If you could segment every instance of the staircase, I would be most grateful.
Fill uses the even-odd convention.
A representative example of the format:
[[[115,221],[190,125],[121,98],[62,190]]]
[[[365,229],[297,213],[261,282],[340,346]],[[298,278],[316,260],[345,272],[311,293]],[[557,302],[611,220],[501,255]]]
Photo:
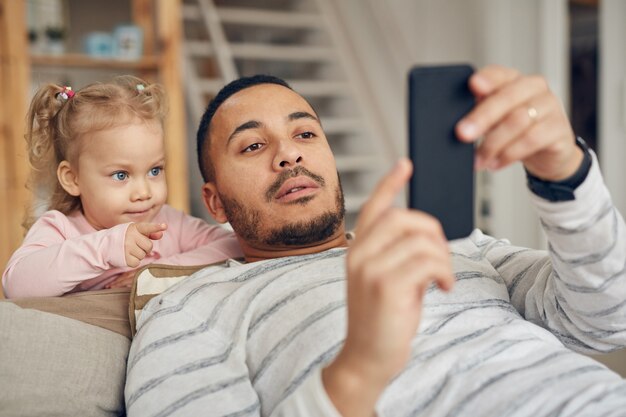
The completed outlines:
[[[368,83],[359,80],[357,64],[351,56],[351,51],[342,33],[330,0],[183,0],[185,84],[188,109],[194,124],[198,123],[209,101],[223,85],[239,77],[263,73],[281,77],[309,101],[320,117],[336,160],[346,198],[347,226],[352,229],[359,210],[384,169],[390,165],[391,157],[383,145],[385,136],[376,111],[364,93]]]

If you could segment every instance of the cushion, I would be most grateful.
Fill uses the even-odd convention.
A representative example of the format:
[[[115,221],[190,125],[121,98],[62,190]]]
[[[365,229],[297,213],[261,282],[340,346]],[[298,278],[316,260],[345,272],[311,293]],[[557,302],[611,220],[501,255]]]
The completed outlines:
[[[0,344],[0,407],[2,416],[116,416],[124,414],[124,396],[125,368],[130,342],[127,337],[107,329],[55,314],[21,307],[11,301],[1,301],[0,306],[0,332],[2,340]],[[96,314],[90,314],[88,320],[109,320]],[[85,312],[76,312],[81,316]]]
[[[128,313],[128,317],[130,324],[130,333],[134,336],[136,329],[136,323],[143,308],[152,298],[161,293],[173,285],[199,270],[213,264],[190,266],[176,266],[160,264],[148,264],[137,272],[131,292]]]
[[[70,293],[60,297],[40,297],[18,298],[4,301],[8,301],[25,308],[33,309],[56,314],[71,318],[116,332],[130,338],[130,328],[128,318],[128,310],[130,294],[130,288],[118,288]]]

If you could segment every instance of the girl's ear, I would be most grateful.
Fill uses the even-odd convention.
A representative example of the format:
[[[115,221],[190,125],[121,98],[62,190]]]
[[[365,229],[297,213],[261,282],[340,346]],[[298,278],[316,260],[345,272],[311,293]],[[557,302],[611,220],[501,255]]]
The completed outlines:
[[[222,202],[218,194],[216,186],[213,182],[207,182],[202,187],[203,201],[210,215],[218,222],[222,224],[228,222]]]
[[[78,177],[76,172],[72,168],[68,161],[64,160],[58,165],[57,172],[57,177],[59,182],[65,191],[69,194],[75,197],[80,196],[80,191],[78,183]]]

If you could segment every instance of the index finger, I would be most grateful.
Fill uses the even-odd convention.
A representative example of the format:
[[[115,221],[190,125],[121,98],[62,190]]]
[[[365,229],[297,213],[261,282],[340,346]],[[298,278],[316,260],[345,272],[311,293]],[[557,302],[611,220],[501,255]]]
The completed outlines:
[[[137,231],[149,238],[151,234],[159,232],[165,230],[167,226],[163,223],[136,223],[135,226]]]
[[[396,164],[394,168],[380,180],[374,191],[366,203],[362,207],[357,223],[357,229],[365,229],[381,215],[386,210],[392,206],[396,196],[405,186],[412,172],[412,163],[406,158],[401,158]]]
[[[514,69],[496,65],[490,65],[475,72],[469,79],[469,89],[479,98],[492,93],[520,76],[519,72]]]
[[[547,84],[543,78],[538,76],[520,76],[515,72],[506,72],[490,80],[479,78],[477,83],[482,85],[483,91],[488,91],[487,95],[456,125],[457,134],[461,140],[472,141],[489,131],[517,108],[529,102],[535,97],[548,89]]]

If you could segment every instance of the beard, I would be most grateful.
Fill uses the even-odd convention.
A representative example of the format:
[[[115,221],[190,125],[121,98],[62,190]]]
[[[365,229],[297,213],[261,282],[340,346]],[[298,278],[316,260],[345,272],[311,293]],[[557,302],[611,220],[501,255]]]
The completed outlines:
[[[302,246],[324,241],[333,235],[342,224],[345,216],[345,204],[341,182],[338,175],[338,184],[335,197],[335,207],[311,219],[282,225],[267,231],[262,231],[262,217],[260,211],[250,207],[246,207],[237,200],[226,197],[223,193],[219,193],[226,216],[233,229],[240,238],[249,243],[260,244],[270,246]],[[314,174],[304,168],[298,167],[291,171],[285,171],[268,189],[266,196],[274,195],[287,179],[302,174],[313,179],[322,186],[326,185],[323,178]],[[306,196],[291,203],[305,206],[314,196]]]

